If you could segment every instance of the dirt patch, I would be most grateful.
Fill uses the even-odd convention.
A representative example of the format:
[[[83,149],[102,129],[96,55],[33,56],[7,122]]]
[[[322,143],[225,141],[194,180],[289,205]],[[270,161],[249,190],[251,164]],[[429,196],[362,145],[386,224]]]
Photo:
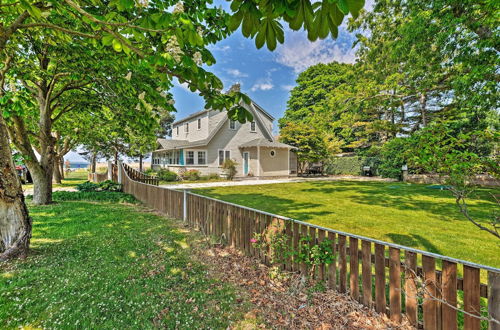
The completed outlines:
[[[236,325],[232,328],[262,328],[325,329],[411,329],[408,323],[398,324],[391,322],[385,314],[379,314],[353,300],[349,296],[330,290],[325,289],[322,283],[305,282],[298,274],[281,271],[263,264],[256,259],[245,256],[237,250],[225,247],[210,247],[205,243],[194,250],[199,260],[205,264],[209,265],[211,275],[240,288],[243,299],[248,300],[251,304],[252,311],[246,315],[246,319],[254,319],[256,322],[246,322],[241,325]]]

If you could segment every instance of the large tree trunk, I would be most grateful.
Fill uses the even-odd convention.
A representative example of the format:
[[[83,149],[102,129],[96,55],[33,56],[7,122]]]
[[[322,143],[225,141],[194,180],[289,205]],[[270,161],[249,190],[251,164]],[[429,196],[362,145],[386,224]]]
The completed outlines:
[[[60,174],[61,174],[61,178],[64,179],[65,179],[64,166],[64,157],[61,157],[60,160],[59,165],[58,163]]]
[[[96,173],[97,160],[97,156],[95,152],[92,153],[91,161],[91,165],[90,172],[92,173]]]
[[[0,262],[15,257],[26,257],[28,252],[31,235],[32,222],[28,214],[20,181],[16,172],[12,158],[12,152],[10,146],[4,119],[0,111],[0,168],[1,172],[0,177]]]
[[[53,174],[53,181],[56,183],[61,184],[62,182],[62,174],[61,170],[60,161],[58,157],[55,157],[54,159]]]
[[[32,174],[33,181],[34,185],[33,203],[37,205],[44,205],[52,203],[52,187],[53,165],[53,161],[44,161],[42,156],[42,160],[40,165],[36,164],[31,165],[27,162],[29,170]]]
[[[421,121],[423,127],[426,127],[427,125],[428,120],[427,119],[427,95],[424,93],[423,92],[420,96],[419,103],[420,103]]]

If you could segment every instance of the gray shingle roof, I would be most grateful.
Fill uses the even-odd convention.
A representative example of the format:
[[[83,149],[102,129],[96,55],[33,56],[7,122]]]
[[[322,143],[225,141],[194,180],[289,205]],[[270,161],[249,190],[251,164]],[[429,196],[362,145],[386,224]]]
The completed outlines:
[[[263,147],[286,148],[289,149],[296,149],[296,148],[290,145],[278,142],[269,141],[268,139],[262,138],[257,138],[259,139],[252,140],[248,142],[244,143],[239,146],[240,148],[251,147],[258,147],[256,146]]]

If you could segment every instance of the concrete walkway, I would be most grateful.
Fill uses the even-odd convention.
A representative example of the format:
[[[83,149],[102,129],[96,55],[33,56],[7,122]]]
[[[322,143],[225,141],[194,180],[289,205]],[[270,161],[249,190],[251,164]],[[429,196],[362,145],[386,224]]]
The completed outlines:
[[[77,191],[76,188],[70,187],[57,187],[52,189],[53,192],[58,191]],[[33,195],[33,188],[31,188],[23,190],[25,196],[29,195]]]
[[[322,181],[354,181],[377,182],[394,182],[398,180],[376,177],[350,176],[346,175],[344,176],[318,177],[305,178],[300,177],[277,179],[249,179],[238,181],[222,181],[218,182],[196,183],[174,184],[168,184],[162,185],[160,186],[174,189],[186,189],[205,188],[214,187],[235,186],[258,185],[273,184],[284,183],[299,182]]]

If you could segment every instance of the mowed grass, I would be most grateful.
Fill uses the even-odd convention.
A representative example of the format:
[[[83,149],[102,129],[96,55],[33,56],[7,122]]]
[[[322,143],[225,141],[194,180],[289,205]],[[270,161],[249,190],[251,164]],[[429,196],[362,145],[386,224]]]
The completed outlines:
[[[53,188],[74,188],[79,184],[86,182],[88,178],[88,171],[84,169],[78,169],[76,170],[65,174],[65,178],[63,179],[61,184],[57,184],[55,183],[53,184]],[[23,184],[22,186],[24,190],[29,189],[33,189],[33,184]]]
[[[68,201],[48,206],[29,208],[34,222],[31,256],[26,260],[0,264],[0,329],[26,328],[137,329],[160,328],[225,328],[239,316],[235,292],[231,287],[207,276],[206,268],[190,257],[191,243],[198,237],[170,225],[167,219],[142,211],[136,206],[117,204]]]
[[[308,222],[338,230],[395,243],[406,246],[500,268],[500,240],[476,227],[459,212],[454,199],[449,191],[430,188],[426,185],[398,183],[363,182],[345,181],[317,181],[313,182],[206,188],[194,190],[194,192],[242,205]],[[491,195],[500,193],[499,189],[482,189],[477,190],[469,201],[470,212],[473,217],[484,224],[489,222],[495,209],[498,213],[498,206]]]

